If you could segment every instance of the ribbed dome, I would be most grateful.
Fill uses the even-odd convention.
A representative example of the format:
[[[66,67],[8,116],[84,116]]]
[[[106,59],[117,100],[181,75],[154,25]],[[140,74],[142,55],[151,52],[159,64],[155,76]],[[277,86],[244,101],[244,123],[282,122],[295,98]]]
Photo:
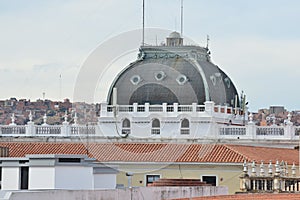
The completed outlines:
[[[142,104],[146,103],[155,104],[169,103],[168,104],[178,103],[182,105],[189,105],[193,103],[202,104],[206,101],[213,101],[217,104],[222,105],[229,105],[233,106],[237,93],[236,89],[230,78],[217,66],[212,63],[209,56],[208,49],[197,46],[144,46],[140,48],[139,59],[128,66],[117,76],[110,90],[108,97],[108,102],[112,104],[112,88],[117,88],[118,93],[116,102],[120,105],[130,105],[134,103]],[[176,32],[172,32],[170,36],[181,36]]]

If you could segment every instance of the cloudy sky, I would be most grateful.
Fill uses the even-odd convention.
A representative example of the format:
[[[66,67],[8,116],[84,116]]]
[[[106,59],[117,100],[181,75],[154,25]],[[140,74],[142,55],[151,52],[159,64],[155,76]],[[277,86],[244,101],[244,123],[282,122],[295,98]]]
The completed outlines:
[[[141,28],[142,0],[128,0],[124,1],[110,0],[25,0],[0,0],[0,82],[1,86],[0,99],[5,99],[13,97],[30,99],[34,100],[42,97],[43,91],[47,99],[55,99],[72,98],[77,76],[84,62],[95,48],[111,38],[124,32]],[[219,66],[231,77],[239,92],[243,90],[248,98],[250,110],[255,111],[259,108],[266,108],[272,105],[283,105],[290,110],[300,109],[300,95],[298,83],[300,78],[300,0],[254,0],[250,1],[230,0],[226,1],[214,0],[184,0],[184,36],[191,38],[203,47],[206,43],[206,35],[210,35],[210,46],[213,62]],[[146,8],[146,27],[153,27],[172,30],[180,30],[180,0],[145,0]],[[153,38],[148,38],[146,33],[146,42],[153,43]]]

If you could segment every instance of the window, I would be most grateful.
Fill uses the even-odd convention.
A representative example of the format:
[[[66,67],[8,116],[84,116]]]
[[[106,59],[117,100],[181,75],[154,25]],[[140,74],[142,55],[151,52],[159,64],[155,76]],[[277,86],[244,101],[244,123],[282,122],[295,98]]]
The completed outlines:
[[[152,121],[152,125],[151,134],[160,134],[160,121],[157,119],[153,119]]]
[[[130,134],[130,120],[126,118],[122,121],[122,134],[126,135]]]
[[[158,180],[159,178],[160,180],[160,175],[146,175],[146,186],[149,184],[153,183],[153,182]]]
[[[202,176],[202,181],[206,182],[207,184],[211,184],[212,186],[216,186],[217,185],[216,182],[216,176]]]
[[[183,119],[181,122],[181,131],[180,129],[182,135],[183,134],[189,134],[189,130],[190,132],[189,127],[189,120],[187,119]]]
[[[58,158],[58,162],[67,163],[80,163],[81,161],[81,159],[79,158]]]
[[[180,85],[184,85],[188,80],[188,79],[185,75],[181,74],[176,78],[177,83]]]
[[[162,71],[158,71],[160,72],[155,73],[155,79],[158,81],[162,81],[166,76],[166,74]]]
[[[142,80],[140,76],[139,75],[136,75],[132,76],[130,80],[133,85],[138,85]]]
[[[28,189],[28,181],[29,173],[28,175],[29,171],[29,167],[21,167],[20,169],[21,173],[20,178],[21,178],[20,185],[20,189]]]

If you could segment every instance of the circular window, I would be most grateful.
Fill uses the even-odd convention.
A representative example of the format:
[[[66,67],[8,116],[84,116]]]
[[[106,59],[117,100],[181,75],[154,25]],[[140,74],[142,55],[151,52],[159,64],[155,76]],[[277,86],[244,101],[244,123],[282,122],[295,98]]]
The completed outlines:
[[[141,79],[139,75],[135,75],[133,76],[132,76],[130,80],[132,84],[136,85],[140,83],[142,79]]]
[[[184,75],[180,74],[182,75],[180,75],[176,78],[176,82],[177,81],[179,85],[184,85],[188,80],[188,78]]]
[[[166,74],[162,71],[158,71],[160,72],[155,73],[155,79],[158,81],[162,81],[166,76]]]

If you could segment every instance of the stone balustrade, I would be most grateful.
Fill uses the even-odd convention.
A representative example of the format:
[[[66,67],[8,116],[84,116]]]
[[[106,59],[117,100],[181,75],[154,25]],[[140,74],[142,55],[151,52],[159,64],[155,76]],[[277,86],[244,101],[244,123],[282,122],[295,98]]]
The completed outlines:
[[[212,139],[263,140],[268,139],[273,140],[290,140],[295,141],[299,140],[300,127],[295,126],[290,121],[291,117],[290,114],[285,124],[280,126],[275,125],[267,126],[256,126],[253,120],[252,114],[248,115],[244,115],[240,110],[225,106],[214,105],[214,102],[205,102],[204,106],[194,103],[191,105],[179,105],[176,103],[169,105],[165,103],[161,105],[151,105],[147,103],[143,105],[139,105],[135,103],[132,105],[123,105],[111,106],[106,103],[102,103],[98,123],[93,125],[90,124],[86,125],[78,124],[78,118],[76,112],[71,121],[74,123],[69,125],[67,112],[64,117],[64,122],[60,125],[51,125],[47,124],[47,115],[43,116],[43,123],[40,125],[33,124],[31,112],[29,116],[29,122],[25,125],[17,125],[15,122],[15,115],[12,114],[10,125],[0,125],[0,136],[3,137],[36,137],[40,136],[69,137],[81,135],[89,135],[103,137],[118,137],[124,135],[138,136],[143,138],[152,137],[166,139],[174,137],[186,139],[201,139],[205,136],[205,139]],[[152,120],[155,119],[160,123],[158,127],[152,127]],[[123,123],[124,119],[128,120],[128,127],[123,127]],[[184,118],[187,123],[183,128],[181,123]],[[205,135],[198,134],[205,133]]]
[[[252,193],[263,192],[300,192],[300,177],[296,177],[296,167],[294,163],[290,167],[287,162],[282,161],[281,163],[277,160],[274,166],[271,161],[267,166],[261,163],[258,168],[254,160],[251,164],[244,162],[243,167],[243,172],[240,178],[240,188],[242,192],[248,192]],[[251,170],[248,169],[248,166],[250,166]],[[256,169],[259,168],[259,170]]]

